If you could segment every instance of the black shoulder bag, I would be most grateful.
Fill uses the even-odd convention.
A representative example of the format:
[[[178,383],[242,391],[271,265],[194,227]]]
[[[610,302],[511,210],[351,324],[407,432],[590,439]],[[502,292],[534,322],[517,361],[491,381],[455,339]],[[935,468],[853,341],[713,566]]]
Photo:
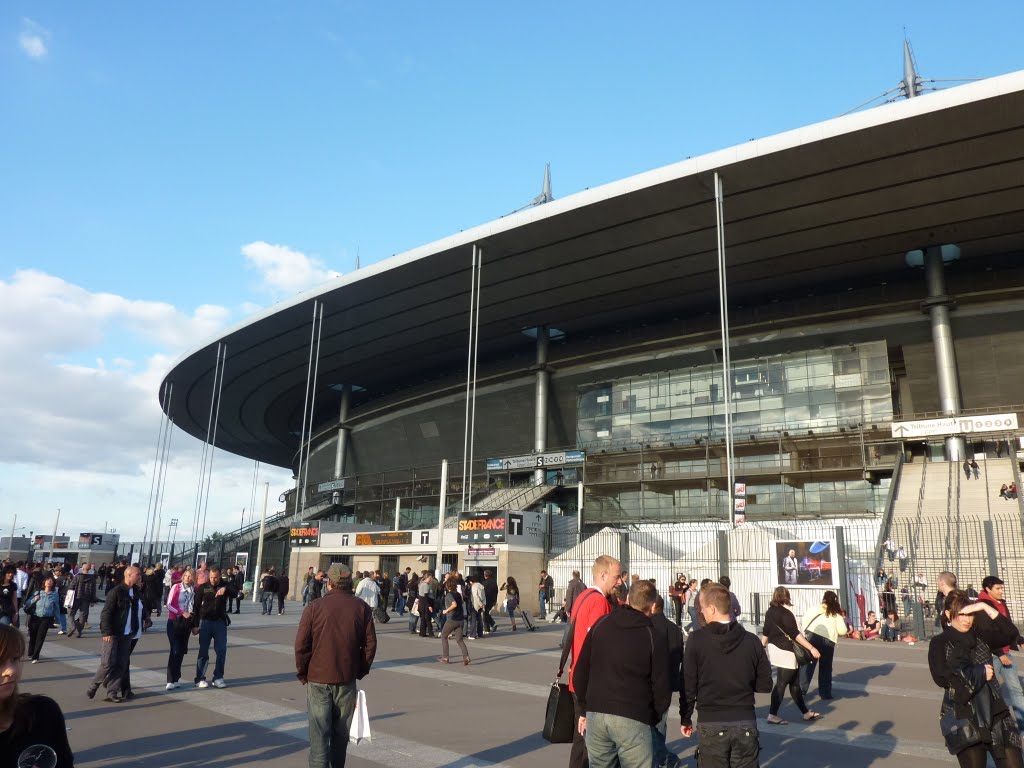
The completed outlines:
[[[559,682],[573,645],[576,622],[574,618],[570,625],[568,636],[563,648],[556,677],[550,689],[546,704],[544,724],[542,734],[543,738],[551,743],[572,743],[575,726],[575,709],[573,699],[566,683]],[[584,603],[580,602],[580,611]]]

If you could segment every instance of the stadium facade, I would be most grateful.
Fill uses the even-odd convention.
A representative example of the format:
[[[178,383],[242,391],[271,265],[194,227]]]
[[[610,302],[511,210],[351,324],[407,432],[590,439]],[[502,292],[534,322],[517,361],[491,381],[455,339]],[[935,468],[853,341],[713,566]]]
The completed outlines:
[[[1018,456],[1024,395],[1024,71],[845,116],[691,159],[541,205],[378,262],[262,312],[176,362],[161,390],[165,411],[179,429],[209,439],[215,414],[216,447],[294,471],[297,485],[281,498],[292,516],[372,529],[425,530],[438,525],[442,461],[448,460],[447,512],[512,508],[583,522],[581,534],[605,527],[729,521],[736,504],[729,469],[743,485],[746,521],[881,520],[893,504],[901,464]],[[730,367],[724,371],[717,246],[724,232]],[[900,425],[945,417],[975,417],[974,427],[936,429]],[[716,226],[715,174],[724,186],[723,227]]]

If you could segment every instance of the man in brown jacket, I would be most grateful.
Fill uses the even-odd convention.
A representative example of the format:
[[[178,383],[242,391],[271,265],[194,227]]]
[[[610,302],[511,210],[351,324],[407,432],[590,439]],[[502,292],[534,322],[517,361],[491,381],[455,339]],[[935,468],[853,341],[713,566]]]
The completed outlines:
[[[329,570],[326,596],[307,605],[302,614],[294,646],[298,679],[306,686],[309,722],[310,768],[342,768],[345,764],[350,729],[358,693],[356,681],[368,674],[376,652],[376,635],[371,611],[367,604],[354,596],[351,572],[346,567],[335,565]]]

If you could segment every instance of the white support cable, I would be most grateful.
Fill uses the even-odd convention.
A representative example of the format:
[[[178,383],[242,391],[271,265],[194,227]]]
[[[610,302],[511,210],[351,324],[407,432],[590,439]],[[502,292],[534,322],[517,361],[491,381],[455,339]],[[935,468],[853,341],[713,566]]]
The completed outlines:
[[[303,479],[303,490],[300,517],[304,512],[306,499],[308,495],[307,489],[308,481],[309,460],[311,453],[311,436],[313,428],[313,420],[315,411],[316,391],[323,321],[323,312],[324,304],[320,302],[319,317],[317,324],[316,350],[312,381],[309,414],[309,430],[310,436],[306,444],[306,452],[305,471]]]
[[[158,490],[158,501],[157,505],[158,523],[156,533],[159,537],[160,524],[162,523],[162,512],[165,496],[167,472],[169,461],[169,456],[174,420],[171,416],[170,423],[171,428],[166,441],[163,468]]]
[[[467,494],[467,501],[470,506],[473,499],[471,493],[472,477],[472,468],[474,456],[475,430],[475,413],[477,386],[477,370],[479,339],[479,329],[480,317],[483,249],[477,246],[476,281],[476,313],[474,327],[474,341],[472,361],[472,382],[471,413],[469,429],[469,441],[468,468],[467,472],[468,484],[464,483]]]
[[[299,437],[298,464],[295,477],[295,497],[293,503],[293,513],[298,510],[298,506],[300,502],[300,485],[302,476],[303,462],[303,451],[306,428],[306,419],[308,407],[310,380],[312,372],[313,343],[316,331],[316,322],[319,300],[315,299],[313,303],[313,307],[306,386],[305,390],[301,431]],[[304,487],[301,492],[305,493]]]
[[[215,452],[217,430],[217,426],[219,422],[219,414],[222,400],[221,396],[224,379],[224,373],[226,366],[226,360],[227,344],[222,344],[221,370],[219,382],[216,395],[216,409],[214,417],[211,446],[209,456],[209,464],[207,484],[202,519],[202,527],[200,539],[205,539],[205,531],[209,499],[210,489],[212,482],[212,471]]]
[[[172,385],[169,381],[165,386],[161,386],[160,399],[160,407],[161,411],[151,483],[149,495],[142,547],[144,552],[149,533],[152,519],[154,493],[159,472],[160,455],[164,437],[165,425],[167,421],[168,400],[170,390]]]
[[[158,454],[158,469],[156,481],[155,494],[152,502],[153,512],[151,523],[148,527],[147,540],[158,539],[160,530],[160,526],[157,519],[158,509],[162,499],[168,454],[168,450],[173,424],[173,418],[168,416],[163,442]],[[173,384],[171,384],[171,391],[167,403],[167,409],[169,413],[173,398]]]
[[[714,180],[719,282],[720,313],[723,369],[723,394],[725,398],[725,438],[729,509],[730,520],[735,525],[735,514],[734,493],[735,485],[732,431],[732,397],[730,339],[728,325],[728,299],[725,257],[723,190],[721,177],[716,171]]]
[[[249,521],[250,526],[253,523],[255,514],[255,508],[257,489],[259,466],[260,462],[256,459],[254,462],[254,472],[251,490],[249,508],[250,510]]]
[[[197,487],[196,499],[193,517],[192,535],[193,541],[197,537],[199,525],[199,517],[202,499],[205,471],[210,438],[210,432],[212,425],[214,406],[214,399],[219,372],[221,344],[218,342],[216,351],[213,390],[211,394],[210,408],[208,418],[208,426],[201,453],[200,472]]]
[[[462,460],[462,487],[461,510],[465,514],[466,508],[466,460],[469,450],[470,392],[472,373],[472,362],[474,338],[473,320],[474,316],[477,255],[477,246],[474,242],[472,246],[471,259],[470,309],[469,316],[469,335],[467,351],[467,370],[465,416],[464,446]]]

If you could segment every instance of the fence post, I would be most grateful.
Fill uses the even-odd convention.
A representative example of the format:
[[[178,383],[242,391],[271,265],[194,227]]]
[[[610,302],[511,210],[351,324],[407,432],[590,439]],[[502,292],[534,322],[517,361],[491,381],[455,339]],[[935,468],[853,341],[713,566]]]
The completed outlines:
[[[728,574],[729,560],[729,550],[728,532],[724,530],[718,530],[718,545],[719,577]]]
[[[996,554],[995,537],[993,523],[990,519],[983,521],[986,550],[988,561],[988,571],[989,575],[998,576],[998,562]]]
[[[849,601],[851,594],[847,580],[845,535],[843,526],[835,526],[834,531],[837,551],[834,554],[834,563],[837,567],[836,582],[840,591],[839,594],[842,598],[840,602],[844,605],[849,615],[853,614]]]
[[[752,617],[752,622],[755,628],[755,629],[761,626],[759,617],[763,617],[764,613],[761,606],[761,594],[757,592],[751,593]]]

